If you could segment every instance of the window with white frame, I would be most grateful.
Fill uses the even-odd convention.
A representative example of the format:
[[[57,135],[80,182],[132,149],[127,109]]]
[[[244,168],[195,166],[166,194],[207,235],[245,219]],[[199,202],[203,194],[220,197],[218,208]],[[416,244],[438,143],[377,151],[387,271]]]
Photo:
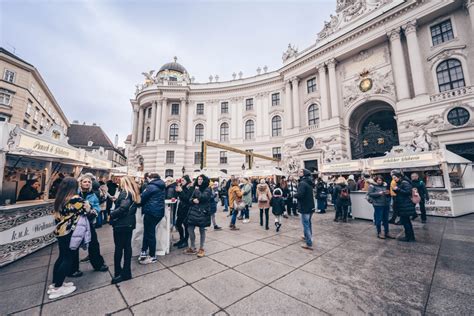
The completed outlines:
[[[9,118],[10,120],[9,116],[3,115],[4,114],[0,114],[0,122],[9,122]]]
[[[221,105],[221,114],[225,114],[229,113],[229,106],[228,102],[222,102]]]
[[[194,164],[200,164],[201,162],[201,152],[194,152]]]
[[[253,98],[249,98],[248,100],[247,98],[245,102],[246,106],[246,111],[250,111],[253,110]]]
[[[15,79],[15,72],[11,71],[12,70],[5,69],[4,75],[3,79],[8,82],[13,83]]]
[[[1,105],[5,105],[9,106],[11,102],[11,94],[6,90],[0,90],[0,103]]]
[[[447,41],[448,41],[454,38],[453,28],[452,27],[451,20],[449,19],[444,21],[430,27],[433,46],[435,46]]]
[[[317,125],[319,122],[320,117],[319,116],[319,108],[316,104],[312,104],[308,109],[308,125],[310,126]]]
[[[40,110],[36,109],[34,115],[33,120],[37,122],[38,121],[39,111]]]
[[[29,99],[27,103],[26,113],[29,117],[31,114],[31,113],[33,105],[31,101]]]
[[[145,140],[146,142],[150,141],[151,135],[151,131],[150,127],[147,127],[146,132]]]
[[[33,96],[34,94],[35,88],[35,84],[33,82],[31,83],[30,92]]]
[[[175,152],[173,151],[166,151],[166,162],[167,164],[171,164],[174,163]]]
[[[307,81],[307,93],[311,93],[316,92],[316,78],[314,77],[308,80]]]
[[[228,141],[229,139],[229,124],[226,122],[225,122],[221,124],[220,129],[220,141]]]
[[[281,160],[281,147],[273,147],[272,150],[272,156],[273,158]]]
[[[179,115],[179,104],[177,103],[173,103],[171,106],[171,115]]]
[[[255,135],[255,124],[253,120],[247,120],[245,124],[245,139],[247,140],[254,139]]]
[[[204,139],[204,128],[203,124],[200,123],[196,125],[195,130],[195,142],[202,142]]]
[[[445,91],[454,89],[465,86],[465,84],[462,66],[460,61],[456,59],[449,59],[442,62],[437,66],[436,71],[439,89],[440,93]]]
[[[177,141],[178,139],[179,129],[177,124],[175,123],[174,123],[170,126],[169,135],[169,141]]]
[[[196,114],[199,115],[203,115],[204,113],[204,105],[203,103],[200,103],[196,104]]]
[[[227,162],[227,152],[225,151],[220,151],[220,164],[227,164],[228,160]]]
[[[281,136],[282,134],[282,121],[281,117],[277,115],[272,118],[272,136]]]
[[[44,127],[42,126],[44,126],[45,118],[46,117],[42,116],[40,122],[40,126]]]
[[[169,177],[173,177],[174,176],[174,172],[173,169],[166,169],[165,172],[165,178]]]
[[[272,106],[276,106],[280,105],[280,93],[274,93],[271,95],[272,101]]]

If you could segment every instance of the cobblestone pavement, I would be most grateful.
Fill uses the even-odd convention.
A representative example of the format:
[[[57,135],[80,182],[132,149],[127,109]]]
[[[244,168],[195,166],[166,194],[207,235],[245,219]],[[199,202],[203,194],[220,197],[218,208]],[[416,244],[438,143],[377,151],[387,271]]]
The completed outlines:
[[[78,290],[72,295],[55,301],[49,301],[45,291],[52,277],[52,267],[57,256],[57,245],[45,248],[0,270],[0,315],[15,313],[24,315],[100,315],[112,313],[119,315],[159,315],[288,315],[353,314],[409,314],[474,315],[474,215],[451,219],[428,217],[428,224],[414,223],[417,243],[406,243],[375,238],[375,229],[369,221],[353,220],[348,223],[333,223],[334,213],[316,214],[313,218],[315,249],[312,253],[300,248],[302,231],[299,218],[291,218],[284,221],[281,231],[276,234],[271,215],[270,230],[266,231],[259,226],[255,207],[251,212],[251,222],[247,224],[238,223],[239,231],[231,231],[227,228],[229,220],[224,212],[218,211],[218,222],[225,227],[221,232],[209,228],[206,246],[206,257],[199,259],[195,256],[186,255],[175,249],[156,264],[141,266],[134,257],[132,263],[133,279],[117,286],[110,284],[113,267],[113,241],[111,227],[98,229],[102,252],[112,272],[93,272],[89,263],[80,263],[84,276],[74,280]],[[400,226],[390,226],[394,235],[400,233]]]

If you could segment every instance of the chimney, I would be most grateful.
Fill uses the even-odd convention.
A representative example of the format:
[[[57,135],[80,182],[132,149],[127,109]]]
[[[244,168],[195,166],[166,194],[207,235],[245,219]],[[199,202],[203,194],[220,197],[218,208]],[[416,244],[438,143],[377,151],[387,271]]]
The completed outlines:
[[[96,123],[92,123],[92,126],[97,126],[97,124]]]
[[[115,140],[114,145],[117,149],[118,145],[118,134],[115,135]]]
[[[79,121],[77,120],[73,120],[73,124],[79,124]]]

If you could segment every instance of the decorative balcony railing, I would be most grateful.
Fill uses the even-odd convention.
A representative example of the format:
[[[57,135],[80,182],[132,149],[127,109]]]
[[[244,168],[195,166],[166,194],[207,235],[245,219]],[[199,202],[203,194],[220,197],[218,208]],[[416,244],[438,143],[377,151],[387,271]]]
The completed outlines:
[[[304,127],[301,127],[299,131],[301,132],[299,133],[303,133],[317,130],[319,128],[319,124],[315,124],[313,125],[308,126]]]
[[[463,87],[451,90],[436,94],[430,96],[430,100],[431,102],[435,102],[445,100],[462,96],[474,94],[474,86],[465,86],[467,87]]]

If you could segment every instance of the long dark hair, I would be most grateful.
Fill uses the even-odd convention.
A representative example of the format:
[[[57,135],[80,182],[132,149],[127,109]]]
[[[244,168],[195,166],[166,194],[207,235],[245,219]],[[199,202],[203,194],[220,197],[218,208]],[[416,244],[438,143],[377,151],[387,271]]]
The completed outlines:
[[[75,178],[69,177],[65,177],[61,182],[57,191],[57,192],[54,204],[54,211],[59,213],[71,197],[78,193],[78,182]]]

